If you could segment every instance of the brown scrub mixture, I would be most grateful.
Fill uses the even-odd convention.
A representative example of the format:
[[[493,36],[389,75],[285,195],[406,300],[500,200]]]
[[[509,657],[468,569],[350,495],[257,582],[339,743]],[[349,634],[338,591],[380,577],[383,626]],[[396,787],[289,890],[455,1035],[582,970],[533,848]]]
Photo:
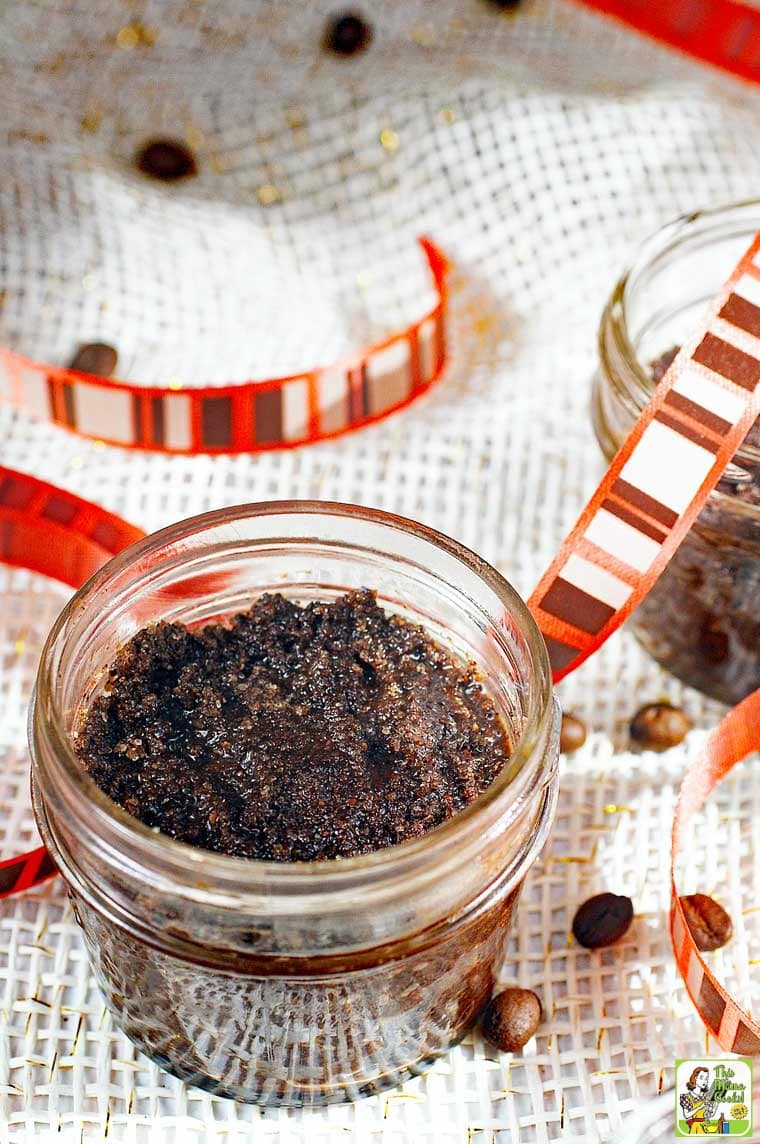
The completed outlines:
[[[109,797],[145,824],[192,845],[230,855],[274,861],[318,860],[369,853],[426,833],[474,801],[492,782],[511,753],[509,734],[471,664],[456,661],[417,625],[384,612],[372,591],[365,590],[301,607],[278,595],[262,595],[247,612],[192,630],[180,623],[161,623],[144,629],[120,650],[102,693],[83,714],[76,738],[76,752],[90,775]]]

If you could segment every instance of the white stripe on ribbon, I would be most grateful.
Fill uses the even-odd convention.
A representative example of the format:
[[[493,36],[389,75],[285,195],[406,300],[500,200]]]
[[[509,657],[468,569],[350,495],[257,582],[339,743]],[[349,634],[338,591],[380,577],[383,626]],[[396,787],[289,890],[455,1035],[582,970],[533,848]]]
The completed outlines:
[[[164,439],[166,447],[180,449],[190,447],[192,438],[191,429],[191,409],[190,400],[187,396],[176,394],[163,397],[164,421]]]
[[[306,380],[295,380],[284,385],[282,391],[282,408],[283,436],[285,440],[298,440],[308,435],[309,417],[308,384]]]
[[[631,586],[621,581],[609,572],[601,568],[573,552],[559,574],[563,579],[616,610],[623,606],[633,590]]]
[[[751,275],[745,273],[733,287],[735,293],[756,306],[760,307],[760,280]]]
[[[737,393],[732,392],[715,382],[699,371],[687,366],[672,387],[672,391],[690,399],[709,411],[729,422],[733,425],[740,419],[746,407],[746,402]]]
[[[603,550],[641,572],[645,572],[656,557],[660,548],[660,544],[605,509],[599,509],[586,530],[585,537]]]
[[[715,456],[661,422],[651,421],[620,473],[621,478],[679,514],[686,509],[715,461]]]

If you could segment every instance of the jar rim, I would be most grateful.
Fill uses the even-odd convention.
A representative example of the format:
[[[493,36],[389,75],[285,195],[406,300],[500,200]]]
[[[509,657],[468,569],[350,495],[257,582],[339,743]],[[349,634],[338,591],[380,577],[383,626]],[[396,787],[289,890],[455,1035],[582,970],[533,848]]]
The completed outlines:
[[[397,877],[424,855],[428,860],[432,852],[443,853],[499,799],[512,789],[515,797],[503,810],[516,819],[542,778],[538,744],[546,738],[548,727],[554,717],[550,663],[543,638],[529,609],[512,586],[495,568],[465,546],[430,527],[384,511],[339,502],[287,500],[237,505],[190,517],[146,536],[111,559],[74,594],[55,621],[42,651],[30,717],[30,737],[35,771],[37,766],[34,736],[38,718],[44,719],[55,759],[65,779],[101,823],[107,822],[115,840],[138,845],[148,862],[153,859],[169,867],[180,883],[196,885],[200,876],[205,886],[249,887],[258,876],[272,891],[286,895],[307,892],[318,878],[323,893],[326,883],[338,893],[364,878]],[[183,540],[203,528],[250,516],[274,516],[324,514],[372,522],[409,533],[442,550],[470,569],[492,590],[524,638],[531,661],[526,720],[508,763],[479,798],[426,834],[368,854],[316,861],[274,862],[215,853],[178,840],[150,828],[114,803],[88,774],[74,752],[55,697],[60,675],[58,660],[69,622],[114,576],[162,545]]]
[[[701,224],[718,226],[734,222],[741,224],[745,215],[754,215],[757,223],[750,228],[754,234],[760,226],[760,198],[752,198],[687,212],[666,223],[650,234],[639,244],[632,259],[616,281],[599,325],[597,341],[600,359],[606,360],[605,339],[609,331],[630,374],[629,391],[639,413],[655,393],[655,384],[636,351],[628,331],[627,312],[635,278],[653,261],[666,255],[671,247],[688,238],[694,229]],[[754,466],[760,465],[760,447],[743,443],[734,455],[736,459]]]

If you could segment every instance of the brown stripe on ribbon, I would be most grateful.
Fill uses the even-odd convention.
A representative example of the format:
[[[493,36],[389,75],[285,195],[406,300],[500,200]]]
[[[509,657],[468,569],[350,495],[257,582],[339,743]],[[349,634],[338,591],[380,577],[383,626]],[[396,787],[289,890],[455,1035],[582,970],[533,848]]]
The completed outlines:
[[[73,387],[71,383],[63,382],[61,387],[63,402],[63,411],[65,423],[68,427],[75,428],[75,413]]]
[[[54,422],[60,420],[58,411],[57,392],[57,388],[55,380],[50,375],[46,375],[46,381],[48,401],[48,406],[51,418]]]
[[[719,317],[756,337],[760,337],[760,307],[733,292],[719,313]]]
[[[58,873],[58,868],[47,850],[45,850],[39,867],[36,876],[36,880],[40,880]]]
[[[760,1039],[748,1028],[744,1022],[740,1020],[737,1029],[731,1049],[734,1053],[745,1056],[756,1056],[760,1054]]]
[[[348,370],[349,396],[349,420],[353,422],[359,420],[363,417],[368,406],[365,402],[365,370],[364,366]]]
[[[420,348],[419,341],[419,327],[415,326],[408,332],[407,337],[410,351],[409,368],[411,376],[411,390],[413,391],[420,387],[422,381],[421,374]]]
[[[703,978],[697,1003],[704,1020],[717,1036],[725,1008],[726,1002],[706,973]]]
[[[23,859],[19,860],[0,867],[0,894],[5,894],[12,890],[16,884],[24,868],[25,863]]]
[[[361,375],[362,379],[361,383],[362,401],[363,412],[364,416],[368,415],[371,409],[369,380],[367,360],[365,360],[361,368]]]
[[[150,397],[150,420],[152,443],[158,445],[163,445],[165,438],[165,422],[163,397]]]
[[[445,356],[445,330],[443,309],[440,307],[435,316],[435,343],[436,355],[435,368],[438,369],[441,365]]]
[[[611,492],[660,523],[667,529],[671,529],[678,520],[678,514],[668,507],[621,478],[618,478],[612,486]]]
[[[553,671],[561,671],[568,666],[579,653],[580,649],[567,645],[549,636],[545,636],[544,640],[549,654],[550,662]]]
[[[121,522],[106,519],[102,519],[95,525],[90,534],[91,540],[100,547],[110,553],[115,554],[125,548],[125,540],[120,527]]]
[[[9,476],[0,481],[0,504],[8,508],[21,510],[26,509],[34,498],[35,494],[34,488],[19,480],[15,480]]]
[[[65,526],[70,524],[77,512],[77,506],[74,502],[55,496],[51,496],[45,505],[40,515],[43,518],[61,524]]]
[[[257,443],[276,443],[283,440],[283,412],[282,407],[283,395],[281,387],[262,391],[256,395],[254,405],[255,439]]]
[[[666,539],[667,533],[646,521],[617,501],[607,498],[600,506],[624,522],[656,542],[661,543]]]
[[[708,332],[693,354],[693,359],[725,377],[746,390],[753,392],[760,377],[760,362],[759,360]]]
[[[557,577],[539,604],[544,611],[568,623],[581,630],[593,635],[597,634],[615,613],[615,609],[560,577]]]
[[[135,444],[145,445],[149,443],[146,439],[143,414],[143,394],[133,393],[131,399],[131,408],[132,430],[133,440]]]
[[[232,410],[230,397],[223,396],[219,397],[207,397],[202,400],[201,407],[201,444],[208,447],[221,447],[230,446],[232,439]]]
[[[654,420],[664,425],[701,448],[713,454],[717,454],[720,448],[720,444],[707,437],[698,430],[660,409],[656,414]]]
[[[722,437],[726,435],[732,427],[732,424],[685,396],[670,389],[665,398],[665,404],[669,405],[697,421],[716,434]]]

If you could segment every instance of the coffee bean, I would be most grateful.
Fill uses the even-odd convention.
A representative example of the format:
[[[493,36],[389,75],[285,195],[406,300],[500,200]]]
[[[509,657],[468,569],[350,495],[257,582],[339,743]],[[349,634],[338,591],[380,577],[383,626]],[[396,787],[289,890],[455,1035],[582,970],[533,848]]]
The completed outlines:
[[[564,753],[571,753],[582,747],[586,740],[587,730],[585,723],[578,718],[568,713],[563,713],[562,718],[560,736],[560,751]]]
[[[637,711],[630,723],[630,734],[632,739],[643,747],[657,751],[663,751],[682,742],[691,727],[691,722],[683,710],[666,702],[656,702],[644,706]]]
[[[197,174],[197,164],[194,156],[187,146],[180,141],[165,139],[158,139],[149,142],[142,147],[135,158],[135,164],[141,172],[158,180],[169,182],[180,180]]]
[[[572,931],[575,938],[584,947],[594,949],[610,945],[620,939],[630,927],[633,917],[633,905],[630,898],[608,892],[603,892],[590,898],[579,907],[574,917]]]
[[[104,343],[91,343],[81,345],[69,364],[70,369],[109,378],[114,372],[118,359],[117,351],[111,346]]]
[[[536,994],[529,990],[518,988],[509,988],[496,995],[486,1007],[482,1020],[482,1033],[486,1040],[502,1051],[507,1052],[515,1052],[522,1048],[535,1033],[542,1016],[541,1002]]]
[[[362,17],[355,13],[347,13],[342,16],[334,18],[328,25],[324,40],[325,48],[337,54],[347,56],[362,53],[368,46],[372,37],[372,31],[370,27]]]
[[[701,893],[697,893],[680,897],[689,929],[700,951],[713,951],[725,945],[732,936],[733,928],[731,917],[713,898]]]

